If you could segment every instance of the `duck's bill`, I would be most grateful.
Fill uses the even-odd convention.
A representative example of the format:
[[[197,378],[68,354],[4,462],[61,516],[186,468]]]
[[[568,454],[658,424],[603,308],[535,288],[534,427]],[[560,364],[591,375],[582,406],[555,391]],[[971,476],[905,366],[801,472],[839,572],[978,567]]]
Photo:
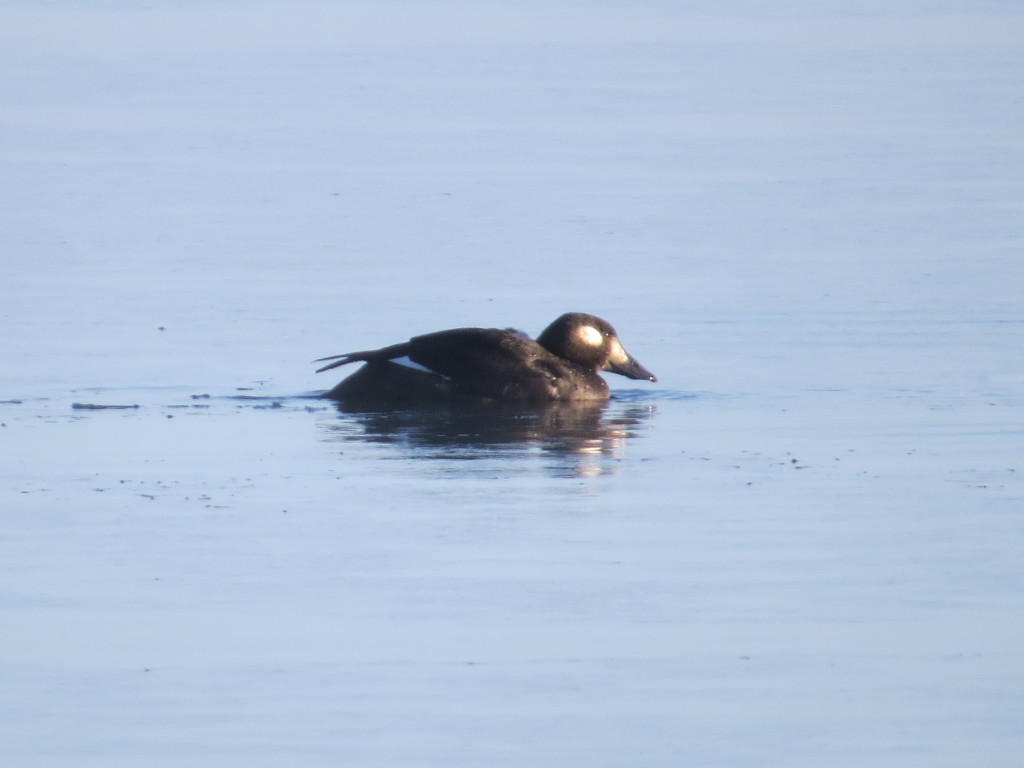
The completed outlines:
[[[615,359],[609,360],[604,369],[631,379],[646,380],[653,382],[657,381],[656,376],[623,350],[623,355]]]

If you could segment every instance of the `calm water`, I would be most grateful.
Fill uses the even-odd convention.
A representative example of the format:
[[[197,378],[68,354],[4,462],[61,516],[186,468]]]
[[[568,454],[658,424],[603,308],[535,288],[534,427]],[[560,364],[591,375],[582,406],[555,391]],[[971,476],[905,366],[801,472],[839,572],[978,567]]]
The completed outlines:
[[[144,8],[11,4],[0,27],[5,278],[0,378],[0,756],[11,765],[685,765],[1012,766],[1021,749],[1024,507],[1024,267],[1021,13],[994,3],[965,12],[930,5],[866,6],[855,15],[800,3],[770,14],[757,7],[559,6],[309,4],[237,9],[154,3]],[[316,376],[312,359],[459,325],[516,326],[532,334],[572,309],[606,316],[658,384],[609,377],[616,397],[599,406],[350,414],[315,396],[336,383],[338,371]]]

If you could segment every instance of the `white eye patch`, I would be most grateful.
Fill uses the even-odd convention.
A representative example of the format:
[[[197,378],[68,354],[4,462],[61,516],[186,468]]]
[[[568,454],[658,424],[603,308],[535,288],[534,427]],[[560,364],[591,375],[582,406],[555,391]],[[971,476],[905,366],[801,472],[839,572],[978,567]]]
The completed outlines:
[[[596,347],[601,346],[604,342],[604,336],[598,329],[592,326],[587,325],[579,327],[576,332],[580,340],[585,344]]]

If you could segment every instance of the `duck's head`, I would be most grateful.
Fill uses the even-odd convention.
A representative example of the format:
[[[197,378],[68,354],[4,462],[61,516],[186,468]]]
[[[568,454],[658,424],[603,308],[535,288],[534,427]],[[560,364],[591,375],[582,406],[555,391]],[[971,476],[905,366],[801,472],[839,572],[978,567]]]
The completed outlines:
[[[646,369],[629,354],[622,345],[615,330],[610,323],[596,316],[584,313],[568,313],[559,317],[544,330],[537,339],[539,344],[555,355],[595,371],[603,370],[619,374],[631,379],[643,379],[653,382],[657,381],[655,375]]]

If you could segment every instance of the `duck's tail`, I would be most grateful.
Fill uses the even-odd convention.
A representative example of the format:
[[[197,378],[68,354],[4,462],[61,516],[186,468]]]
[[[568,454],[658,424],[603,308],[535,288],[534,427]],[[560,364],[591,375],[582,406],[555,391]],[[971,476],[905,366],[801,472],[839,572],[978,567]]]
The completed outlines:
[[[341,354],[317,359],[312,362],[334,361],[317,369],[315,373],[319,373],[354,362],[381,362],[397,358],[408,356],[410,344],[405,342],[380,349]]]

